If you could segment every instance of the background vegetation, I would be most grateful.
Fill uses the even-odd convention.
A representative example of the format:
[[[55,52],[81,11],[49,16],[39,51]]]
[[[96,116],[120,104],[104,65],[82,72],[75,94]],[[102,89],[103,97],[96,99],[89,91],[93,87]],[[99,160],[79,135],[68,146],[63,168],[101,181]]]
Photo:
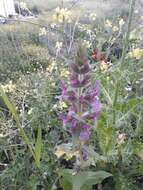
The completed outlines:
[[[74,60],[78,44],[82,41],[87,48],[88,57],[92,67],[92,82],[99,78],[100,84],[100,98],[102,105],[102,110],[95,128],[88,143],[90,156],[88,168],[90,172],[105,171],[113,175],[103,181],[97,180],[99,176],[103,179],[109,176],[98,173],[93,179],[91,187],[86,189],[103,190],[113,189],[118,190],[139,190],[143,189],[143,111],[143,87],[142,83],[143,77],[143,32],[142,27],[143,23],[142,6],[142,1],[137,0],[135,5],[130,10],[129,5],[132,1],[117,1],[113,0],[101,1],[82,1],[75,4],[74,1],[47,1],[43,0],[39,1],[35,0],[31,1],[26,0],[27,6],[32,13],[36,11],[37,17],[17,20],[8,20],[6,24],[0,24],[0,80],[2,89],[0,99],[0,189],[5,190],[52,190],[56,189],[71,190],[70,185],[75,183],[71,174],[62,169],[73,169],[76,155],[69,151],[71,144],[71,135],[65,131],[59,118],[59,114],[67,111],[68,106],[66,102],[62,102],[57,99],[61,92],[59,84],[61,80],[69,81],[69,66]],[[62,23],[59,17],[53,18],[56,6],[67,7]],[[108,60],[104,63],[99,59],[94,59],[94,50],[99,51],[99,53],[105,55]],[[82,184],[81,176],[78,176]],[[28,140],[24,137],[25,133]]]

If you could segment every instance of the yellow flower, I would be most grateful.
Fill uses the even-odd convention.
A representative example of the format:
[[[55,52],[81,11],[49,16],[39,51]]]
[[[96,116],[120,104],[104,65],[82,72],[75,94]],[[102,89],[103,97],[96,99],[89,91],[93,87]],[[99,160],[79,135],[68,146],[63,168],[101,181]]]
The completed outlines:
[[[58,6],[55,10],[56,13],[59,13],[60,12],[60,8]]]
[[[62,109],[69,107],[68,106],[65,102],[61,101],[59,103],[59,108]]]
[[[113,26],[112,30],[114,31],[112,32],[115,32],[119,30],[119,29],[117,26]]]
[[[142,58],[143,56],[143,49],[135,48],[137,49],[133,49],[132,52],[129,52],[129,57],[134,58],[136,58],[138,60]]]
[[[11,80],[10,80],[8,84],[4,85],[1,85],[1,86],[5,92],[14,92],[16,89],[16,84],[15,86]]]
[[[103,60],[100,64],[100,67],[101,71],[107,71],[108,69],[108,64],[104,61]]]
[[[107,19],[105,23],[105,26],[108,27],[112,27],[112,22],[111,21]]]
[[[70,23],[71,21],[71,11],[70,11],[66,8],[61,8],[61,10],[58,6],[55,10],[55,12],[53,16],[53,20],[60,23],[66,22]]]
[[[57,64],[55,60],[53,59],[51,63],[46,69],[46,71],[52,73],[54,71],[52,70],[57,70],[58,68],[57,69]]]
[[[68,77],[70,73],[69,70],[68,70],[65,68],[64,67],[61,71],[60,76],[63,77]]]
[[[89,17],[91,19],[89,20],[95,21],[96,19],[96,13],[91,13]]]
[[[20,8],[24,9],[24,10],[28,9],[27,6],[28,5],[24,2],[20,2]]]
[[[41,28],[40,27],[39,36],[45,36],[47,33],[46,29],[45,28],[45,27]]]
[[[59,158],[65,154],[65,151],[61,148],[62,149],[58,149],[55,151],[55,155]]]
[[[122,17],[119,21],[119,26],[122,27],[125,23],[125,22]]]
[[[56,149],[55,154],[59,159],[61,156],[65,156],[65,159],[68,160],[72,158],[74,156],[79,156],[79,151],[72,150],[71,146],[68,144],[62,144],[64,145],[59,145]]]

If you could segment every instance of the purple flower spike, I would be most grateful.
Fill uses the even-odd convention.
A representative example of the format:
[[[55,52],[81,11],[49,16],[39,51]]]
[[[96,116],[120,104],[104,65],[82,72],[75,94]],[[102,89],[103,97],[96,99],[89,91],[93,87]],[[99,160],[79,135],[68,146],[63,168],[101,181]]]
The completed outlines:
[[[99,97],[99,81],[97,80],[94,86],[91,85],[90,76],[91,78],[90,71],[90,65],[84,50],[81,47],[77,53],[75,63],[71,65],[71,67],[70,88],[68,88],[62,80],[61,85],[62,92],[61,99],[67,101],[69,105],[70,106],[66,115],[67,116],[62,116],[61,118],[63,122],[64,126],[67,125],[69,130],[73,136],[74,136],[77,141],[81,140],[83,144],[84,143],[90,138],[92,127],[99,116],[101,107],[98,95]]]

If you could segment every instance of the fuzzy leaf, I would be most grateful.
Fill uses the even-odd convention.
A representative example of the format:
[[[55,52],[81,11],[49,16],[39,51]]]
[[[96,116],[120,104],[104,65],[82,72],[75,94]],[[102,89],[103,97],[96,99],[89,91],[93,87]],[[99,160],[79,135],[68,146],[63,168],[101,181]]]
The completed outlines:
[[[106,178],[111,176],[113,175],[109,173],[104,171],[90,172],[92,171],[81,172],[75,175],[73,175],[73,170],[65,169],[60,172],[60,176],[64,178],[64,180],[68,181],[72,186],[72,190],[83,190],[84,187],[91,187],[93,185],[100,183]]]

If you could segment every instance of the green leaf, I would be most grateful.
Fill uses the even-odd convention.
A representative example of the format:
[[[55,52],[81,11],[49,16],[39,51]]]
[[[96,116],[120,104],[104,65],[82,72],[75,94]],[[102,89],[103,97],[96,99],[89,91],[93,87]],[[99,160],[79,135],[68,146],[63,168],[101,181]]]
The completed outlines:
[[[113,103],[113,102],[112,98],[104,86],[100,84],[101,86],[101,90],[104,96],[107,100],[107,101],[111,106]]]
[[[35,161],[37,166],[40,167],[40,162],[41,154],[42,142],[41,131],[41,127],[38,127],[38,131],[37,138],[35,146],[35,158],[36,160]]]
[[[100,183],[106,178],[112,176],[110,173],[103,171],[92,172],[92,171],[79,172],[79,173],[75,175],[73,174],[73,170],[65,169],[60,172],[60,176],[65,180],[72,185],[72,190],[82,190],[86,187],[90,187],[89,188],[96,184]]]
[[[34,159],[36,160],[35,158],[35,154],[29,139],[21,125],[17,112],[15,107],[9,100],[2,87],[0,85],[0,92],[3,99],[6,105],[13,117],[16,122],[17,129],[18,127],[20,131],[20,135],[21,134],[23,140],[28,147]]]
[[[64,178],[61,178],[60,181],[60,188],[61,186],[63,190],[72,190],[72,185],[69,181]]]
[[[96,129],[97,131],[99,142],[100,147],[102,152],[104,156],[107,156],[108,152],[110,151],[110,152],[114,150],[115,149],[116,141],[117,138],[115,137],[117,136],[116,133],[116,129],[112,127],[105,127],[102,125],[98,125]]]

